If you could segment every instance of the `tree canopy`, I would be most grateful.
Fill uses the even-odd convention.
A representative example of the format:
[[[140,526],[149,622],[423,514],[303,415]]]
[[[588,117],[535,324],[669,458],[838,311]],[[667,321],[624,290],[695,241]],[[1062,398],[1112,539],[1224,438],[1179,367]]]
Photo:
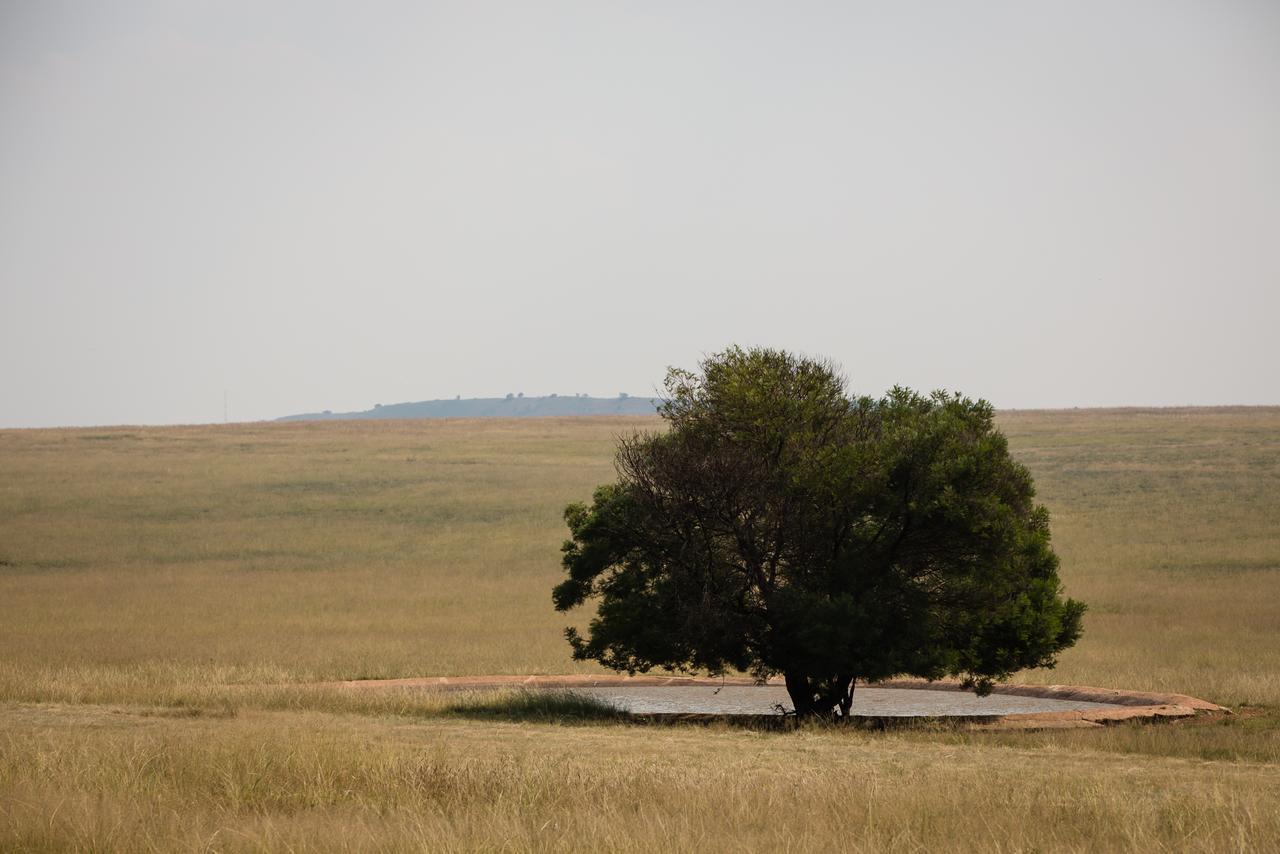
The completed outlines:
[[[1036,504],[1029,470],[1011,458],[990,403],[940,391],[927,396],[899,387],[880,398],[850,396],[842,376],[828,363],[774,350],[732,348],[703,360],[700,372],[671,369],[660,413],[668,428],[621,439],[616,458],[618,481],[596,488],[591,504],[571,503],[564,512],[571,536],[562,549],[567,578],[552,591],[555,607],[563,612],[594,600],[598,609],[585,634],[566,628],[575,659],[594,659],[618,671],[643,672],[655,667],[714,674],[741,670],[762,679],[782,674],[797,714],[849,714],[855,682],[909,675],[930,679],[957,675],[980,694],[1023,667],[1053,667],[1056,654],[1079,638],[1083,604],[1062,597],[1046,509]]]

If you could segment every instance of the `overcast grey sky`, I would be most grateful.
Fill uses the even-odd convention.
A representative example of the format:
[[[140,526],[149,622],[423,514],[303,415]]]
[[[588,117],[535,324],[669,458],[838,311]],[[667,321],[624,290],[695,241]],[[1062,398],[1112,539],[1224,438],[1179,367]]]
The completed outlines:
[[[438,397],[654,390],[668,364],[687,366],[731,342],[777,346],[835,358],[859,392],[878,393],[893,384],[957,389],[1005,408],[1078,405],[1280,403],[1280,4],[1271,0],[954,3],[544,2],[480,3],[66,2],[3,0],[0,28],[0,426],[221,421],[226,389],[233,421]]]

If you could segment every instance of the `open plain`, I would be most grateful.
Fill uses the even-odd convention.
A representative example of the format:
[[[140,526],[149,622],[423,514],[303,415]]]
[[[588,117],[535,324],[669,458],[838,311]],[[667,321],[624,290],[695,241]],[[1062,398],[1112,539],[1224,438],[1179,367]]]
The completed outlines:
[[[1233,717],[1077,731],[969,732],[932,724],[881,732],[808,726],[791,732],[631,723],[574,698],[352,691],[311,682],[456,674],[593,672],[570,660],[549,590],[558,579],[563,507],[612,477],[611,451],[617,434],[659,426],[656,418],[262,423],[221,426],[0,431],[0,850],[305,850],[309,849],[682,850],[1274,850],[1280,847],[1280,408],[1003,412],[999,421],[1050,510],[1067,593],[1088,603],[1083,640],[1053,670],[1023,673],[1021,680],[1187,693],[1236,709]]]

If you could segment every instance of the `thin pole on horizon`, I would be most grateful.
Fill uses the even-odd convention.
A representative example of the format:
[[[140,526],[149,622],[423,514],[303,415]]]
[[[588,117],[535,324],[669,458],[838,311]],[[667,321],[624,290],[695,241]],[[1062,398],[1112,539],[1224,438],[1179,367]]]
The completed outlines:
[[[224,424],[228,424],[228,391],[224,388]]]

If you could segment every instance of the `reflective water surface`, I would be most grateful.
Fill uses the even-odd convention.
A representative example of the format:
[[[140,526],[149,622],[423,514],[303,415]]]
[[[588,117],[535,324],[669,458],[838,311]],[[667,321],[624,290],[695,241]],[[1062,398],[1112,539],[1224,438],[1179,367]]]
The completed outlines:
[[[862,716],[962,716],[1093,710],[1118,708],[1111,704],[1092,702],[996,694],[980,698],[969,692],[915,689],[858,687],[855,691],[853,713]],[[778,712],[778,705],[788,710],[793,707],[783,686],[635,686],[574,688],[575,692],[599,698],[623,710],[637,713],[769,714]]]

